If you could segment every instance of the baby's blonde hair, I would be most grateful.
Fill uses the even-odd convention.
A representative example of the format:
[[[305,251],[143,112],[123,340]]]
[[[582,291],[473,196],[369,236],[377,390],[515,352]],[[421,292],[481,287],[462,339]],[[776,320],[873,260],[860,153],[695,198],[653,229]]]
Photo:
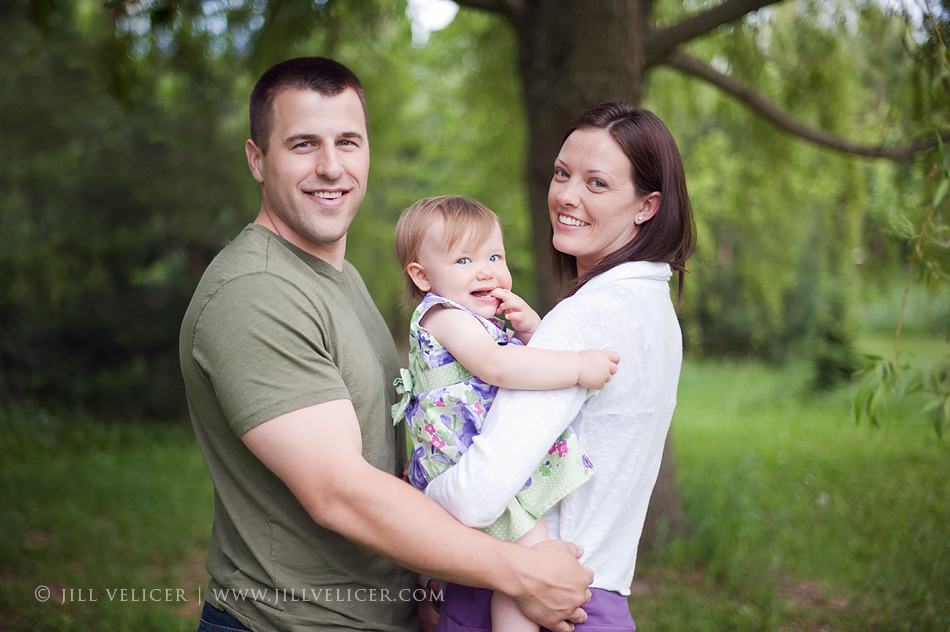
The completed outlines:
[[[495,227],[502,227],[495,213],[476,200],[464,196],[450,195],[422,199],[402,212],[397,223],[395,235],[395,250],[401,267],[404,284],[403,301],[407,306],[411,307],[425,296],[425,292],[419,289],[408,275],[407,270],[410,263],[417,262],[419,250],[425,236],[437,218],[441,217],[444,225],[446,243],[442,245],[447,252],[462,239],[478,242],[487,239]]]

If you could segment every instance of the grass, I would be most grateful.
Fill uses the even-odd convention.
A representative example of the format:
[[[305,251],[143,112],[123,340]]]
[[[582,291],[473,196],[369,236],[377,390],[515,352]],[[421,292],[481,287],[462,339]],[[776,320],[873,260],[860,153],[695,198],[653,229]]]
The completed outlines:
[[[756,364],[705,363],[685,365],[673,430],[681,496],[692,530],[688,537],[657,550],[637,572],[643,595],[630,599],[636,622],[645,630],[950,630],[950,444],[937,438],[917,413],[917,401],[893,403],[885,426],[877,430],[855,425],[852,410],[853,384],[820,396],[808,392],[809,370],[804,364],[779,371]],[[907,341],[923,356],[936,350],[921,341]],[[881,340],[864,341],[861,351],[876,352]]]
[[[854,423],[851,408],[853,384],[816,397],[806,389],[810,376],[805,364],[780,369],[749,363],[687,363],[673,429],[681,495],[692,530],[687,537],[658,548],[639,565],[631,608],[640,631],[949,630],[950,626],[950,441],[937,439],[909,401],[892,405],[887,423],[877,431]],[[203,567],[213,510],[211,485],[189,426],[132,423],[110,424],[90,419],[52,416],[38,409],[0,410],[0,630],[194,630],[200,605],[197,592],[208,581]],[[128,601],[110,600],[106,589],[184,589],[186,601]],[[932,341],[906,341],[924,357],[935,351]],[[51,600],[40,604],[33,594],[40,584],[53,588]],[[880,351],[883,340],[866,339],[861,351]],[[77,601],[91,595],[98,601]]]
[[[190,425],[98,422],[84,417],[59,417],[30,409],[0,410],[0,569],[0,630],[195,630],[199,608],[197,591],[207,583],[204,561],[213,513],[213,491]],[[39,602],[34,593],[41,585],[50,589],[49,601]]]

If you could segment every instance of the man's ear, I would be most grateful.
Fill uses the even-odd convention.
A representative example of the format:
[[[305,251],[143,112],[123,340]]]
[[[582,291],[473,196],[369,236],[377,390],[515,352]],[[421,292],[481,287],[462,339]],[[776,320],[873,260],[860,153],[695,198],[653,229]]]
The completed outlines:
[[[641,209],[637,212],[636,223],[640,224],[649,220],[655,215],[659,207],[662,193],[656,191],[647,195],[644,199],[642,203]]]
[[[406,267],[407,274],[414,284],[423,292],[429,292],[431,289],[431,284],[423,266],[417,262],[412,262]]]
[[[263,154],[254,142],[253,140],[249,139],[246,142],[245,147],[249,168],[255,180],[262,184],[263,184],[262,166],[263,158]]]

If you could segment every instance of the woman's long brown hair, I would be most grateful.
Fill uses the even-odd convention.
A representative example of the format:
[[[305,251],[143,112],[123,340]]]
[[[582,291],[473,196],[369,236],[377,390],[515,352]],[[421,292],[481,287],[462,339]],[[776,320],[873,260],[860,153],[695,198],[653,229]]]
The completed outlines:
[[[632,261],[644,261],[666,263],[679,273],[678,298],[682,298],[686,262],[693,252],[695,244],[695,227],[681,157],[673,137],[663,122],[651,112],[626,102],[611,102],[591,109],[577,117],[568,127],[563,140],[579,129],[605,129],[618,144],[631,163],[636,194],[642,197],[656,191],[661,193],[658,210],[652,218],[643,223],[634,238],[616,251],[606,256],[583,275],[577,275],[576,257],[552,249],[555,271],[559,279],[568,281],[571,295],[592,278],[620,264]]]

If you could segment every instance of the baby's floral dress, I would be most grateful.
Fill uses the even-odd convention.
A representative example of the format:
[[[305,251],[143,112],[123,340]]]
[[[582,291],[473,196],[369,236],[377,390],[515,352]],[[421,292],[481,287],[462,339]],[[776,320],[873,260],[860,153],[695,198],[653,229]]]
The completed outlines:
[[[499,318],[487,319],[448,299],[429,293],[418,305],[411,318],[409,344],[409,370],[402,369],[402,377],[395,382],[402,400],[393,407],[394,424],[406,419],[411,448],[409,481],[423,491],[430,481],[456,463],[472,444],[495,398],[498,387],[486,383],[466,370],[419,322],[435,304],[465,311],[477,319],[498,344],[521,344],[519,340],[509,337],[504,321]],[[594,467],[582,450],[573,430],[568,426],[499,519],[483,530],[496,538],[514,542],[527,532],[547,510],[593,475]]]

